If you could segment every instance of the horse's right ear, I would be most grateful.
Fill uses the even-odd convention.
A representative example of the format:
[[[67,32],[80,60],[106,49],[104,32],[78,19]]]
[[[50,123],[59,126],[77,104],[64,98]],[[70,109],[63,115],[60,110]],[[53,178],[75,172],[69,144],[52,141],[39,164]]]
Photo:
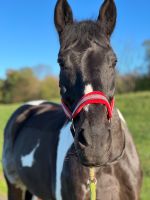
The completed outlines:
[[[64,29],[66,25],[74,23],[73,22],[73,16],[72,11],[67,1],[68,0],[58,0],[55,8],[54,19],[56,28],[59,34],[59,36],[60,36]]]

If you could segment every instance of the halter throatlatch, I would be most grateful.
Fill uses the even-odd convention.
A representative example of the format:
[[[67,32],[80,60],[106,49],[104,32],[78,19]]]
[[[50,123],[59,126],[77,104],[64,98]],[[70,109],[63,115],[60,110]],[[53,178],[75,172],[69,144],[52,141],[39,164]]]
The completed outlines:
[[[77,104],[73,112],[71,112],[71,111],[68,107],[64,102],[62,99],[62,107],[67,117],[71,120],[75,118],[82,110],[85,106],[92,104],[101,104],[106,106],[108,114],[108,119],[111,119],[112,118],[112,114],[114,106],[114,98],[109,102],[106,96],[103,92],[98,91],[95,91],[91,92],[83,96]]]

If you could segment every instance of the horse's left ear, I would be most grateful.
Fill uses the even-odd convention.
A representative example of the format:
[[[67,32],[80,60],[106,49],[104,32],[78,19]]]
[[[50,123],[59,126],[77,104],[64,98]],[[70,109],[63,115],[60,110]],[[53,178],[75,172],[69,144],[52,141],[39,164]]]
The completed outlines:
[[[99,13],[98,20],[97,20],[100,24],[100,25],[105,32],[106,35],[110,37],[115,27],[116,22],[117,12],[116,6],[114,0],[104,0],[104,2],[101,8]]]

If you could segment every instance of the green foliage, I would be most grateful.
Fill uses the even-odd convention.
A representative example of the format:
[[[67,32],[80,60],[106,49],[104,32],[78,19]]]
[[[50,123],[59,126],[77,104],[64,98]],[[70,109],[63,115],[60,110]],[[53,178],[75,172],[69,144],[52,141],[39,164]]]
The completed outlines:
[[[2,102],[3,98],[3,80],[0,79],[0,102]]]
[[[32,98],[36,98],[38,95],[38,90],[39,84],[38,80],[34,75],[32,69],[28,68],[23,68],[23,69],[16,71],[18,70],[9,70],[7,73],[7,77],[5,81],[4,80],[3,90],[4,98],[3,96],[3,101],[6,103],[10,103],[26,101],[30,100]]]
[[[59,96],[59,91],[58,80],[54,77],[51,76],[50,78],[49,76],[47,77],[43,80],[40,83],[39,91],[39,95],[41,99],[49,99],[49,100],[58,98]]]
[[[135,85],[136,85],[135,81],[135,77],[132,75],[119,75],[118,73],[116,81],[116,92],[119,94],[131,92],[135,91]]]
[[[116,92],[119,94],[127,93],[129,92],[146,91],[150,90],[150,76],[146,75],[131,74],[129,75],[117,75],[116,84]]]
[[[141,76],[135,79],[135,91],[146,91],[150,90],[150,76]]]
[[[6,79],[2,81],[1,79],[0,84],[0,102],[4,103],[8,103],[25,102],[31,100],[40,99],[44,99],[48,100],[56,98],[60,97],[59,96],[59,95],[58,79],[52,76],[48,76],[43,79],[44,80],[39,80],[35,75],[32,69],[30,68],[24,68],[20,70],[9,70],[7,73]]]
[[[150,124],[149,120],[150,112],[150,92],[145,92],[143,93],[135,93],[120,95],[116,97],[116,103],[119,108],[123,114],[133,135],[138,151],[140,155],[141,162],[144,174],[143,188],[142,189],[141,200],[149,200],[150,194]],[[19,105],[0,105],[0,154],[1,156],[3,137],[3,130],[6,123],[11,114]],[[6,187],[4,183],[4,180],[2,176],[2,168],[0,164],[0,195],[5,193],[6,191]]]

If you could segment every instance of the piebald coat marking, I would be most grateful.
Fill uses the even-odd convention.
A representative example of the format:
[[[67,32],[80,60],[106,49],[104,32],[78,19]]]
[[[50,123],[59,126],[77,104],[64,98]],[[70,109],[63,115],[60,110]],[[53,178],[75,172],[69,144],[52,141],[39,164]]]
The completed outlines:
[[[126,122],[122,114],[118,108],[117,110],[119,117],[124,124],[126,124]]]
[[[39,106],[41,104],[47,101],[43,100],[36,100],[34,101],[30,101],[24,104],[25,105]]]
[[[73,142],[73,139],[71,134],[70,129],[71,124],[69,123],[60,130],[60,137],[58,145],[57,154],[57,162],[56,167],[57,165],[56,174],[56,199],[62,200],[61,193],[61,174],[66,154],[69,148]],[[24,167],[32,167],[34,163],[34,155],[36,151],[40,144],[38,143],[36,146],[28,155],[24,156],[21,157],[22,165]],[[32,101],[25,103],[28,105],[32,105],[37,106],[45,102],[44,100],[40,100],[36,101]],[[37,197],[35,196],[34,195],[33,200],[37,200]]]
[[[34,163],[34,155],[36,151],[40,144],[39,141],[38,143],[32,151],[28,154],[21,157],[22,168],[23,167],[32,167]],[[23,105],[30,105],[37,106],[47,101],[43,100],[37,100],[35,101],[30,101]]]
[[[22,168],[23,167],[32,167],[34,163],[35,159],[34,161],[34,156],[37,149],[40,145],[39,141],[38,143],[35,147],[30,153],[26,155],[21,157]]]
[[[71,123],[68,123],[67,125],[62,128],[60,132],[60,136],[58,145],[57,154],[57,161],[56,178],[56,198],[57,200],[61,200],[62,199],[61,194],[61,174],[63,166],[63,164],[65,161],[65,157],[68,150],[73,142],[73,138],[70,130]]]

